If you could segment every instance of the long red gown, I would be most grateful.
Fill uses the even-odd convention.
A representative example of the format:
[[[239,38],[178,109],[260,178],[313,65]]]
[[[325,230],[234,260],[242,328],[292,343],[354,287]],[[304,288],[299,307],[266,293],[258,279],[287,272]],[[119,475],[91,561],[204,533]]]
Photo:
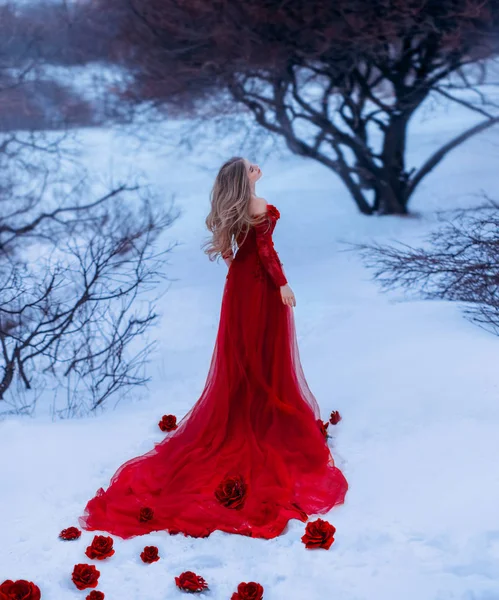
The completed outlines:
[[[88,502],[79,522],[83,529],[104,531],[124,539],[158,530],[204,538],[215,530],[269,539],[281,534],[291,518],[306,522],[310,515],[324,513],[344,500],[348,485],[341,471],[335,466],[326,438],[321,430],[319,406],[308,386],[301,366],[295,331],[293,309],[282,302],[279,287],[287,282],[272,240],[272,234],[280,214],[275,205],[267,205],[266,221],[250,228],[245,240],[240,239],[225,282],[218,331],[205,387],[196,403],[178,423],[178,427],[144,455],[128,460],[114,474],[107,490],[100,488]]]

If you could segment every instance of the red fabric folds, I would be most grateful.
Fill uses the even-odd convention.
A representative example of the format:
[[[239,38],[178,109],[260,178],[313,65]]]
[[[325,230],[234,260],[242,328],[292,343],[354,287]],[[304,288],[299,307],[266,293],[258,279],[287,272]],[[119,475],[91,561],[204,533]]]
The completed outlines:
[[[335,465],[326,440],[317,422],[320,417],[318,404],[307,384],[300,362],[292,308],[282,303],[279,287],[287,280],[272,242],[272,234],[280,212],[272,205],[268,205],[265,223],[251,227],[245,239],[238,240],[238,249],[229,269],[223,293],[218,331],[205,386],[197,402],[179,422],[178,427],[144,455],[128,460],[114,474],[107,489],[100,488],[88,502],[78,523],[86,530],[101,530],[126,539],[160,529],[201,538],[216,530],[269,539],[281,534],[291,518],[306,522],[309,515],[325,513],[344,500],[348,485],[344,476]]]

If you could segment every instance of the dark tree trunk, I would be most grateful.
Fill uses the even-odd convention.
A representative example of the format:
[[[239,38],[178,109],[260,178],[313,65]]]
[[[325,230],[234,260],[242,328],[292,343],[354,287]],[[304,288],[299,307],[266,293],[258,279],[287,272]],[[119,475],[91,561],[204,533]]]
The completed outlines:
[[[0,400],[3,400],[5,392],[7,391],[11,384],[13,380],[15,372],[14,360],[10,360],[4,367],[4,372],[2,380],[0,382]]]
[[[407,199],[406,195],[407,175],[405,168],[406,137],[408,120],[411,115],[393,115],[386,129],[381,159],[383,164],[381,180],[375,183],[375,195],[378,214],[407,214]]]

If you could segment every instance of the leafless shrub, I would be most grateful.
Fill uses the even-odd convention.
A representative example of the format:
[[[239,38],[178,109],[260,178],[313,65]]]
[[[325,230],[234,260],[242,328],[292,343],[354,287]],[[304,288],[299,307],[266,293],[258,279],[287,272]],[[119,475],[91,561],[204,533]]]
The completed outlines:
[[[472,210],[454,210],[438,229],[428,235],[424,247],[414,248],[401,243],[396,246],[377,244],[354,244],[355,248],[360,251],[368,267],[373,270],[374,278],[385,292],[397,288],[407,291],[416,291],[422,298],[458,301],[464,303],[464,312],[469,319],[499,336],[499,204],[486,196],[486,204]]]
[[[68,171],[59,137],[31,133],[4,136],[0,141],[0,315],[0,408],[3,414],[11,412],[32,412],[40,396],[52,399],[64,389],[67,402],[65,409],[53,409],[62,416],[82,414],[102,406],[113,394],[122,397],[128,390],[147,382],[144,367],[154,344],[145,342],[145,334],[157,318],[151,293],[165,277],[163,270],[165,255],[171,248],[161,251],[156,250],[157,237],[176,219],[174,213],[159,207],[151,190],[141,183],[113,185],[106,193],[96,196],[88,176],[78,169],[79,179]]]

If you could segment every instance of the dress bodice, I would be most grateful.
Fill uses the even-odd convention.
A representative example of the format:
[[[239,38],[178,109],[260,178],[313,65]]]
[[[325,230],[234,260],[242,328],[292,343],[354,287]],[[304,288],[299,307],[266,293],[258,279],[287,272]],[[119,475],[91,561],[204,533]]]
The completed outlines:
[[[280,213],[276,206],[267,203],[267,208],[264,219],[260,222],[251,226],[246,234],[241,234],[237,241],[238,245],[238,250],[236,254],[236,260],[239,254],[239,259],[249,255],[254,255],[260,264],[261,264],[276,286],[280,287],[286,284],[287,280],[282,268],[282,264],[274,247],[272,236],[277,221],[280,217]]]
[[[265,215],[270,222],[272,231],[274,230],[277,221],[280,217],[280,213],[276,206],[271,204],[267,204],[267,207]]]

